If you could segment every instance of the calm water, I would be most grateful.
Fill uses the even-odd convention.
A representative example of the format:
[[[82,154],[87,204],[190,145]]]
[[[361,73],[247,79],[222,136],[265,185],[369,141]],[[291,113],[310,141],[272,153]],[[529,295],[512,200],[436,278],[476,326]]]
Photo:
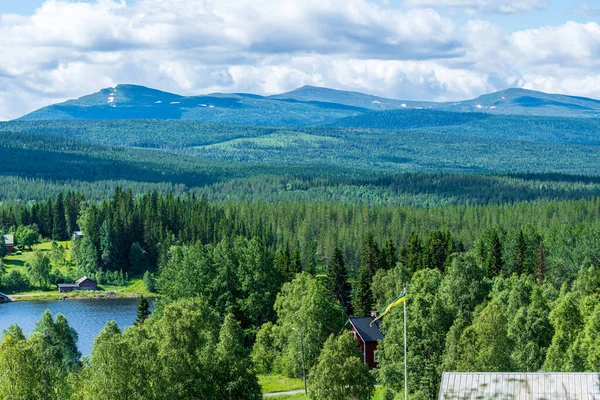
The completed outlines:
[[[34,301],[13,302],[0,305],[0,333],[14,323],[19,325],[27,336],[33,331],[36,323],[46,309],[50,310],[53,316],[59,313],[63,314],[68,320],[69,324],[77,331],[79,336],[78,347],[83,355],[89,355],[92,349],[94,339],[108,321],[114,320],[122,330],[135,322],[137,311],[138,299],[90,299],[86,300]]]

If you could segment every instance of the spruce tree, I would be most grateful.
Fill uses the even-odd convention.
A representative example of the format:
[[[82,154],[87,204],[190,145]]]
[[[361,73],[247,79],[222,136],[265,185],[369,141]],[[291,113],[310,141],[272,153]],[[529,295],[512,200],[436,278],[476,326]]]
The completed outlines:
[[[444,272],[445,264],[448,257],[452,250],[452,238],[448,232],[438,231],[430,231],[424,251],[424,264],[425,268],[434,269],[438,269],[442,272]]]
[[[387,269],[391,269],[395,267],[398,261],[396,253],[396,248],[393,243],[391,239],[387,239],[381,253],[381,264],[383,268]]]
[[[135,324],[139,325],[143,324],[146,319],[150,316],[150,306],[149,302],[147,298],[141,295],[140,300],[140,301],[137,308],[137,316]]]
[[[539,286],[542,286],[545,279],[546,269],[546,255],[545,248],[541,242],[538,249],[538,257],[535,270],[535,277],[537,282]]]
[[[353,306],[353,314],[357,316],[368,316],[373,310],[373,297],[371,287],[373,275],[367,265],[361,265],[359,272],[358,280],[355,286]]]
[[[493,229],[490,233],[488,241],[488,250],[486,262],[486,266],[488,271],[488,274],[493,277],[499,276],[502,271],[503,267],[502,250],[502,245],[497,230]]]
[[[400,260],[403,265],[413,274],[417,271],[423,267],[423,246],[422,241],[418,233],[413,232],[409,236],[407,244],[400,252]]]
[[[5,241],[4,235],[0,232],[0,260],[2,260],[7,254],[6,246]]]
[[[521,229],[517,235],[515,247],[514,272],[519,275],[523,274],[527,272],[526,263],[526,255],[527,251],[524,233]]]
[[[372,233],[368,232],[362,249],[361,260],[361,266],[364,266],[369,272],[372,277],[381,266],[381,256],[379,248],[376,242]]]
[[[69,234],[67,231],[67,227],[65,207],[64,201],[62,193],[59,193],[57,197],[56,201],[54,205],[53,215],[52,236],[52,240],[63,241],[69,239]]]
[[[340,303],[343,307],[347,308],[350,304],[348,296],[349,285],[348,280],[348,275],[342,254],[338,247],[335,247],[331,260],[328,267],[327,282],[328,287],[332,294]]]

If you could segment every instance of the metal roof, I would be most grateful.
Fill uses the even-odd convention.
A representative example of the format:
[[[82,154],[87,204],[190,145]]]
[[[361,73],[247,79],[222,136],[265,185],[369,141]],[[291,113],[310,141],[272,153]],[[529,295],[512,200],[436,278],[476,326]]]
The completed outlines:
[[[60,283],[56,285],[60,288],[79,288],[79,284],[60,284]]]
[[[439,400],[486,400],[490,399],[531,400],[595,400],[600,399],[600,373],[550,373],[546,372],[530,373],[464,373],[444,372],[442,378]]]
[[[370,326],[371,321],[375,318],[372,317],[351,317],[349,321],[359,334],[362,339],[366,342],[372,342],[381,340],[385,339],[379,328],[380,321],[379,320],[374,323],[373,326]]]
[[[14,235],[4,235],[5,243],[6,246],[13,246],[14,244]]]

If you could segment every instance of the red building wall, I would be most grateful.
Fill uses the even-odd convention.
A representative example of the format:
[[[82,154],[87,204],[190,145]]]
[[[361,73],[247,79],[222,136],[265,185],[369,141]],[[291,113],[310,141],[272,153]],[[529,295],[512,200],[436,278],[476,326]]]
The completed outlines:
[[[366,352],[365,349],[364,342],[354,328],[352,328],[352,332],[355,337],[359,349],[363,358],[363,362],[371,368],[375,368],[378,366],[378,362],[375,359],[375,352],[378,346],[378,342],[366,342]]]
[[[7,244],[6,249],[8,253],[13,253],[14,251],[14,246],[10,245],[8,245]]]

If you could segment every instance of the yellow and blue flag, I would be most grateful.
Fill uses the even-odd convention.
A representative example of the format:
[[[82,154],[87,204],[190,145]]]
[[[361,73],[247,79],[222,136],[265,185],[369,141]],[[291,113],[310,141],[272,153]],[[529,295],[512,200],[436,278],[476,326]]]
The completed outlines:
[[[406,300],[406,288],[401,295],[391,303],[383,310],[381,312],[378,316],[378,317],[371,321],[370,325],[371,327],[373,323],[381,318],[385,315],[394,307],[402,303]]]

